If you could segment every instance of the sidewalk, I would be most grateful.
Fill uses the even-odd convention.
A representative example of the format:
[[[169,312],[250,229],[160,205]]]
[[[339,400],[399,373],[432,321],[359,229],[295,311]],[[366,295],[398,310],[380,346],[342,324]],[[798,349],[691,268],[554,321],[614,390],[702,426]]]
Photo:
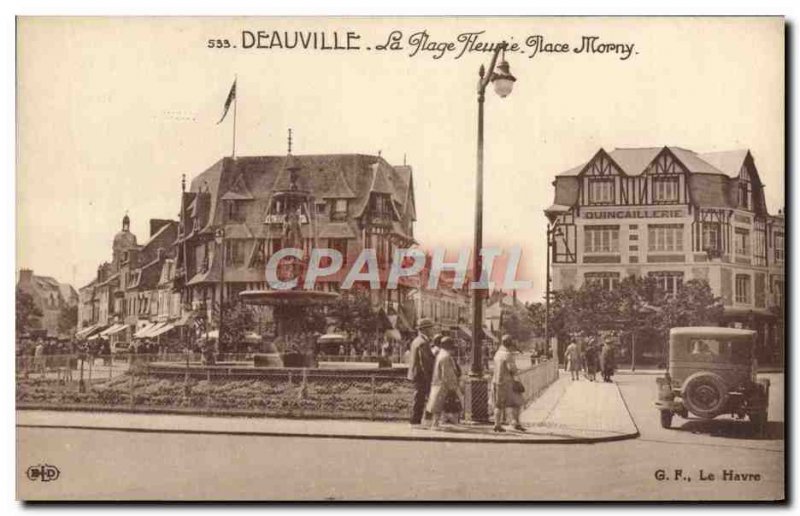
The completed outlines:
[[[584,381],[572,382],[564,374],[550,388],[523,412],[521,419],[528,432],[520,432],[508,429],[504,434],[493,433],[491,425],[462,424],[437,430],[410,427],[407,423],[351,420],[314,420],[153,414],[19,410],[15,413],[17,427],[52,427],[142,432],[181,433],[214,433],[238,435],[421,441],[536,443],[582,443],[615,440],[637,437],[638,433],[616,385]]]

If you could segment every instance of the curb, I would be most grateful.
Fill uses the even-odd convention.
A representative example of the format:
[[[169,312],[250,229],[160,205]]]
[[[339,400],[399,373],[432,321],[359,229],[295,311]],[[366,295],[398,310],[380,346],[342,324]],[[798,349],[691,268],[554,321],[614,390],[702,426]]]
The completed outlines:
[[[445,435],[413,436],[338,434],[267,431],[249,431],[237,432],[217,430],[196,430],[135,428],[125,427],[98,427],[86,425],[40,425],[16,424],[17,428],[35,428],[110,431],[136,433],[151,433],[205,435],[256,436],[298,438],[342,439],[353,440],[446,442],[494,444],[589,444],[618,441],[632,439],[639,437],[638,428],[635,433],[614,435],[598,437],[580,437],[533,439],[511,438],[463,438],[449,437]]]
[[[635,429],[635,434],[630,434],[635,436],[637,438],[641,435],[637,424],[631,412],[626,400],[619,386],[615,380],[614,384],[618,391],[619,396],[622,401],[629,418]]]

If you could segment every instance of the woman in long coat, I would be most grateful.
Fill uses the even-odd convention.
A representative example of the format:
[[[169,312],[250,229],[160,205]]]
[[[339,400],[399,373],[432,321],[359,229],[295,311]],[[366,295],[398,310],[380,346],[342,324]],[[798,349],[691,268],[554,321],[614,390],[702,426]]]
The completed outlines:
[[[450,337],[441,337],[438,344],[440,349],[436,354],[430,392],[427,403],[426,410],[432,414],[432,420],[431,429],[440,428],[440,423],[448,395],[461,397],[459,386],[458,367],[452,354],[454,343]]]
[[[604,344],[600,355],[601,369],[604,382],[611,382],[611,377],[613,376],[616,365],[614,349],[610,341],[607,340]]]
[[[517,348],[511,336],[505,335],[501,340],[500,346],[494,356],[493,364],[492,395],[495,409],[494,413],[495,422],[493,430],[500,433],[505,431],[501,424],[504,419],[503,414],[506,409],[511,409],[514,428],[519,431],[526,431],[520,422],[520,412],[524,401],[520,393],[515,392],[514,388],[515,378],[517,371],[516,363],[513,351]]]
[[[574,341],[569,344],[565,350],[564,355],[566,366],[566,370],[570,371],[572,380],[579,380],[581,367],[580,364],[580,352],[577,345]]]

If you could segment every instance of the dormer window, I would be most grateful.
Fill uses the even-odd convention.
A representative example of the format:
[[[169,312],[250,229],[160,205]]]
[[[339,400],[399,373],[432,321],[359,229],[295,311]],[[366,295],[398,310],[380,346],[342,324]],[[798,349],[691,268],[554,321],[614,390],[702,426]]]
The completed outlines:
[[[653,186],[654,202],[661,203],[673,203],[678,202],[679,198],[678,189],[679,191],[679,181],[678,176],[668,176],[666,177],[657,177],[653,179]]]
[[[749,210],[751,208],[750,195],[750,186],[749,182],[745,181],[741,181],[739,184],[738,195],[738,205],[740,208]]]
[[[244,203],[241,201],[234,200],[226,201],[226,220],[230,222],[243,222],[245,219],[245,214]]]
[[[348,199],[336,199],[332,201],[331,212],[331,220],[346,220],[348,213]]]
[[[589,182],[589,204],[612,204],[614,201],[614,180],[611,178],[592,178]]]

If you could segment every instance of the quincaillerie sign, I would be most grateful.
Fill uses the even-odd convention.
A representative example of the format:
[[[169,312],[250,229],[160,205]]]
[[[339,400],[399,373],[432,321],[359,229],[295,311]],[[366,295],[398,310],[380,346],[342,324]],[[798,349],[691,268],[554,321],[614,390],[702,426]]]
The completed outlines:
[[[596,211],[582,211],[583,218],[588,219],[642,219],[665,218],[675,218],[685,216],[685,210],[681,209],[657,209],[639,208],[637,209],[623,209]]]

